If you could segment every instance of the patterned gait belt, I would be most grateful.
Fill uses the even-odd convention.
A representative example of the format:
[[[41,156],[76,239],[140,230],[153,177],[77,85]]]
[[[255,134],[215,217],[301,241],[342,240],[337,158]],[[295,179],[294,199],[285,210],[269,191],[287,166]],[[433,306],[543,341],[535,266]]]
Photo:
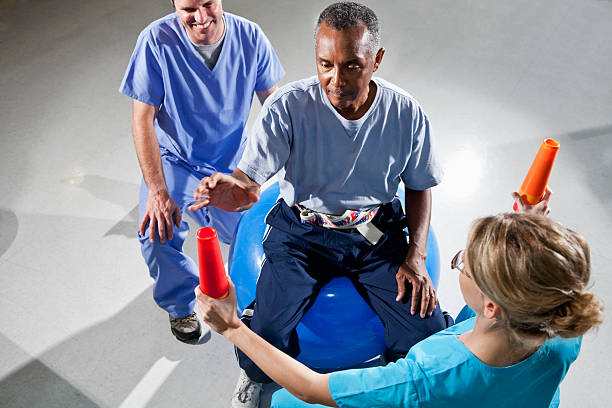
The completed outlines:
[[[349,229],[356,228],[371,244],[375,245],[383,234],[376,226],[370,223],[379,210],[380,206],[365,210],[347,210],[341,215],[333,215],[317,212],[309,209],[297,203],[296,206],[300,212],[300,219],[303,224],[310,224],[332,229]]]

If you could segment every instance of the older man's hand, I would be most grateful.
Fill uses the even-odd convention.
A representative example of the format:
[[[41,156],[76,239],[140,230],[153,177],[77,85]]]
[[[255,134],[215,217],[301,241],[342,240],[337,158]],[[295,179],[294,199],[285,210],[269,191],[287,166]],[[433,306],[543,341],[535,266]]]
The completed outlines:
[[[425,266],[425,257],[418,252],[415,247],[410,247],[406,259],[399,269],[396,275],[396,279],[398,286],[398,294],[395,301],[401,301],[406,294],[406,289],[407,283],[411,283],[412,291],[411,314],[415,314],[419,309],[421,318],[431,315],[435,309],[437,302],[436,292]]]
[[[189,210],[194,211],[204,207],[211,206],[215,207],[221,210],[230,212],[241,211],[250,208],[258,199],[259,188],[254,185],[248,185],[242,181],[231,175],[220,173],[215,173],[208,177],[204,177],[200,182],[194,193],[194,199],[198,201],[190,206]]]

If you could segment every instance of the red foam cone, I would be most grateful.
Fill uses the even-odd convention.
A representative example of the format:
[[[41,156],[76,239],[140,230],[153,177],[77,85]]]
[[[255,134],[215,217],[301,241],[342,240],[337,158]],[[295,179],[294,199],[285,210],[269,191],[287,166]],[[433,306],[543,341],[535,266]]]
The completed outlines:
[[[219,299],[226,297],[229,293],[229,284],[224,265],[216,230],[211,227],[203,227],[198,230],[197,235],[197,244],[199,265],[200,285],[200,290],[205,294],[213,298]]]
[[[552,139],[545,139],[542,144],[519,190],[519,194],[525,203],[530,205],[534,205],[540,202],[544,196],[550,175],[560,144],[556,141]],[[516,201],[513,207],[515,211],[519,210]]]

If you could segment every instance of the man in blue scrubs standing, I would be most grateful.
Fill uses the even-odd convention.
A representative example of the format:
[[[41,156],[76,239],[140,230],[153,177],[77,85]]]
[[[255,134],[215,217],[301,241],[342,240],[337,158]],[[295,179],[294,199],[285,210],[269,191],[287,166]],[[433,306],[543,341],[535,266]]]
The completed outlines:
[[[278,81],[284,76],[284,71],[270,43],[263,32],[255,23],[223,11],[221,0],[173,0],[175,12],[152,23],[141,32],[119,91],[133,99],[133,132],[136,150],[143,176],[140,193],[139,209],[141,250],[154,281],[153,296],[158,305],[169,313],[171,330],[178,340],[189,343],[197,342],[202,329],[194,312],[194,289],[198,283],[197,265],[181,249],[188,232],[188,225],[180,216],[193,201],[193,193],[200,179],[215,172],[230,173],[234,171],[243,152],[247,136],[246,125],[254,92],[262,103],[276,89]],[[189,213],[202,226],[212,226],[217,230],[220,240],[229,244],[241,215],[211,208]]]

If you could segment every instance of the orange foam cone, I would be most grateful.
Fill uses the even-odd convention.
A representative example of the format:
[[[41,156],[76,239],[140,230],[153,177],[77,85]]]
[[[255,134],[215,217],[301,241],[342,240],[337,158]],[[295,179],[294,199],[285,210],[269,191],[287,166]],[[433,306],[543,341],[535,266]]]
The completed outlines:
[[[200,285],[200,290],[205,294],[213,298],[220,299],[226,297],[229,293],[229,283],[227,278],[216,230],[211,227],[203,227],[198,230],[197,235],[197,245],[199,265]]]
[[[530,205],[534,205],[540,202],[544,196],[550,175],[560,144],[556,141],[552,139],[546,139],[543,142],[519,190],[519,194],[525,203]],[[518,206],[515,201],[514,210],[518,211]]]

